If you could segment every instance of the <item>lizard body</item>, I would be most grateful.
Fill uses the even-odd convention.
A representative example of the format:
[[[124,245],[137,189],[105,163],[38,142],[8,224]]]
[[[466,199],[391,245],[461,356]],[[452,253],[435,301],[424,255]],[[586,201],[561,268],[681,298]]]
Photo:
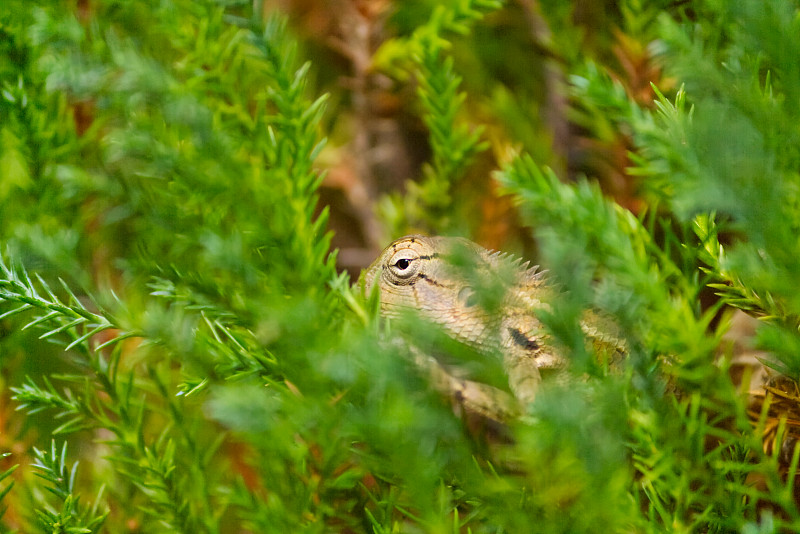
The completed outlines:
[[[425,319],[440,326],[449,336],[486,354],[501,354],[511,390],[518,401],[523,404],[532,401],[541,380],[541,370],[565,368],[567,360],[559,351],[537,316],[539,312],[548,309],[547,302],[555,293],[543,272],[508,255],[489,251],[464,238],[412,236],[402,238],[391,243],[361,276],[362,289],[368,294],[376,284],[380,290],[381,314],[386,317],[397,317],[405,310],[414,309]],[[475,394],[473,385],[445,375],[434,368],[433,372],[441,389],[457,389],[459,396],[469,393]],[[595,341],[608,342],[594,325],[581,323],[584,333]],[[476,400],[479,412],[490,413],[493,394],[486,393],[488,398]],[[433,370],[429,361],[425,366]],[[417,355],[418,364],[423,359]]]

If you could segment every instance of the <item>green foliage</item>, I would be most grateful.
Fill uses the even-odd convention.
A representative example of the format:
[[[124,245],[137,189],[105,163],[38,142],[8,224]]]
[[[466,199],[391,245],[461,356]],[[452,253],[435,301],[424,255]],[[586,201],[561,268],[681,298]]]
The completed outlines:
[[[645,207],[636,215],[607,198],[593,180],[557,176],[562,163],[535,124],[493,125],[534,120],[521,114],[544,81],[508,70],[504,52],[526,48],[487,30],[515,7],[490,0],[396,3],[397,19],[424,21],[384,43],[372,59],[374,69],[416,87],[413,111],[429,132],[430,160],[405,195],[383,200],[384,221],[398,233],[420,227],[442,234],[468,228],[455,193],[479,154],[504,160],[495,176],[532,232],[551,277],[566,289],[540,318],[573,362],[564,380],[547,382],[525,417],[494,433],[477,430],[429,387],[402,346],[384,342],[393,333],[380,321],[376,295],[363,297],[346,274],[337,274],[326,208],[318,206],[325,119],[343,105],[315,92],[316,58],[297,44],[281,15],[266,15],[248,2],[193,1],[64,3],[12,1],[0,14],[0,377],[0,460],[14,459],[0,470],[0,532],[597,532],[774,532],[800,529],[795,483],[800,450],[781,450],[790,425],[776,418],[768,402],[754,415],[716,351],[728,322],[718,314],[725,305],[761,316],[757,342],[772,353],[771,366],[794,379],[800,378],[800,300],[797,294],[800,218],[798,7],[784,1],[679,4],[624,1],[591,26],[578,3],[543,2],[542,13],[525,12],[553,32],[538,43],[568,81],[571,125],[605,143],[629,140],[630,176],[639,178]],[[660,47],[662,67],[682,85],[678,91],[657,83],[655,108],[633,96],[621,46]],[[610,318],[630,351],[618,368],[597,361],[578,324],[587,309]],[[487,60],[457,46],[478,35],[501,54],[473,78],[462,66]],[[451,343],[451,357],[469,373],[496,369]],[[720,300],[704,307],[700,295],[709,286]],[[779,446],[765,449],[762,439],[770,428]],[[417,321],[419,339],[437,339]],[[490,287],[479,299],[499,303]]]
[[[387,41],[376,54],[376,66],[402,77],[406,72],[393,65],[413,58],[413,65],[406,68],[414,72],[419,85],[417,89],[423,120],[430,134],[432,161],[425,168],[423,180],[418,184],[410,181],[405,198],[386,199],[395,206],[384,208],[384,212],[403,214],[403,218],[392,223],[396,226],[435,228],[445,232],[459,229],[459,224],[452,219],[453,207],[452,190],[455,183],[461,178],[474,155],[488,148],[488,144],[480,140],[482,128],[469,126],[458,118],[466,97],[466,93],[458,91],[463,79],[454,71],[453,56],[446,55],[452,44],[447,39],[448,34],[469,34],[471,26],[482,18],[485,12],[497,10],[503,3],[496,0],[477,0],[466,2],[453,2],[454,6],[440,5],[435,8],[428,22],[416,30],[410,38]]]
[[[686,95],[679,92],[674,104],[659,94],[659,112],[650,123],[641,125],[642,158],[639,171],[649,175],[676,215],[688,223],[694,217],[695,229],[705,248],[703,258],[725,303],[760,314],[766,325],[760,332],[760,343],[777,357],[781,371],[795,378],[800,377],[800,362],[797,358],[799,315],[796,281],[798,277],[798,193],[800,186],[797,113],[795,92],[800,76],[794,63],[785,60],[800,45],[796,34],[783,17],[795,12],[784,2],[765,3],[745,2],[738,6],[719,6],[720,19],[729,21],[710,35],[688,35],[677,23],[665,22],[665,35],[679,61],[674,62],[696,103],[687,110]],[[717,63],[715,57],[706,51],[715,46],[725,63]],[[775,35],[785,30],[786,41],[776,46]],[[726,235],[736,236],[723,246],[719,240]]]
[[[0,505],[3,505],[0,508],[0,519],[4,515],[8,507],[2,504],[2,499],[10,492],[14,485],[13,481],[7,481],[4,488],[0,489]],[[20,466],[18,464],[13,466],[0,473],[0,482],[2,482],[10,477],[13,472]],[[10,453],[3,453],[0,457],[0,459],[10,456]]]
[[[516,194],[523,212],[538,229],[547,263],[564,285],[571,288],[569,297],[554,303],[554,313],[543,318],[575,356],[585,354],[580,330],[575,328],[580,311],[590,306],[615,317],[627,335],[631,381],[626,398],[616,402],[626,404],[633,430],[630,436],[620,423],[612,432],[611,442],[628,441],[642,485],[643,495],[635,497],[648,503],[650,519],[691,531],[708,524],[729,528],[726,517],[753,517],[754,508],[740,506],[746,499],[771,500],[770,493],[756,494],[744,482],[744,475],[754,469],[739,467],[726,454],[759,446],[750,436],[742,402],[723,370],[709,364],[720,339],[707,333],[715,310],[701,311],[697,296],[703,284],[694,271],[682,272],[680,263],[654,240],[653,232],[629,213],[604,199],[597,188],[584,181],[572,187],[561,183],[550,171],[539,169],[529,158],[521,157],[514,160],[501,177],[508,188]],[[654,372],[660,359],[670,364],[664,369],[683,391],[705,392],[670,403],[664,403],[664,385]],[[722,419],[735,417],[735,430],[724,430]],[[709,452],[702,447],[710,437],[721,442]],[[708,510],[696,517],[708,501],[725,508]],[[602,473],[600,480],[609,481],[625,473]],[[681,236],[668,236],[665,241],[687,242]],[[571,390],[558,401],[563,404],[576,393]],[[591,370],[592,360],[586,356],[582,364]],[[684,250],[680,253],[697,257],[698,251]],[[546,417],[556,417],[551,410]]]
[[[98,513],[98,506],[102,491],[91,508],[86,508],[80,505],[79,498],[75,493],[76,476],[78,463],[73,464],[72,469],[68,471],[66,460],[66,443],[62,446],[60,454],[56,450],[55,441],[52,441],[49,453],[34,448],[34,466],[37,470],[36,475],[46,482],[45,488],[59,500],[61,504],[60,509],[48,507],[36,510],[38,521],[47,532],[68,534],[91,533],[101,526],[109,513]]]

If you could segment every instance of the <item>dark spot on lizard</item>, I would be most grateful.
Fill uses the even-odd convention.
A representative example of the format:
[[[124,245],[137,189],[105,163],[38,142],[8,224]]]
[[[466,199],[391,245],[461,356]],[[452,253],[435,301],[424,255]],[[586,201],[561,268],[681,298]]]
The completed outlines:
[[[528,350],[535,350],[539,348],[538,342],[534,339],[530,338],[518,329],[514,328],[508,328],[508,332],[509,332],[511,336],[513,341],[518,345]]]

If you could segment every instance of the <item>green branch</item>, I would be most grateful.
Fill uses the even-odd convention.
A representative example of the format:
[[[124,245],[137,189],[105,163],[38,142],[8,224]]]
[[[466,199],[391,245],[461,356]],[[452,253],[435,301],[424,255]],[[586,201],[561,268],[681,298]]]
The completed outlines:
[[[35,510],[38,520],[47,531],[56,534],[74,534],[99,532],[110,511],[98,512],[99,506],[104,492],[102,487],[99,492],[94,503],[91,507],[80,506],[80,498],[76,492],[75,486],[78,462],[74,463],[70,470],[67,465],[66,458],[67,445],[66,441],[58,453],[54,439],[48,452],[33,448],[34,460],[33,466],[37,469],[36,475],[46,481],[48,491],[60,501],[61,505],[57,508],[40,508]]]

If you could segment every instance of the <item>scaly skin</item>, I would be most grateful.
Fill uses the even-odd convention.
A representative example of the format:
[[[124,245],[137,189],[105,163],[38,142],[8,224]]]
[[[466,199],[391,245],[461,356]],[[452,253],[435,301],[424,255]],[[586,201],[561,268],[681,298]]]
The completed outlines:
[[[429,237],[414,235],[399,239],[390,244],[363,274],[361,280],[364,291],[368,293],[376,283],[380,287],[381,313],[387,317],[397,316],[405,309],[416,309],[422,317],[442,327],[448,335],[485,353],[502,355],[511,390],[520,402],[527,403],[533,399],[541,379],[540,369],[562,369],[567,361],[554,347],[547,332],[536,316],[536,311],[546,309],[545,298],[551,290],[541,272],[506,255],[491,252],[463,238]]]

